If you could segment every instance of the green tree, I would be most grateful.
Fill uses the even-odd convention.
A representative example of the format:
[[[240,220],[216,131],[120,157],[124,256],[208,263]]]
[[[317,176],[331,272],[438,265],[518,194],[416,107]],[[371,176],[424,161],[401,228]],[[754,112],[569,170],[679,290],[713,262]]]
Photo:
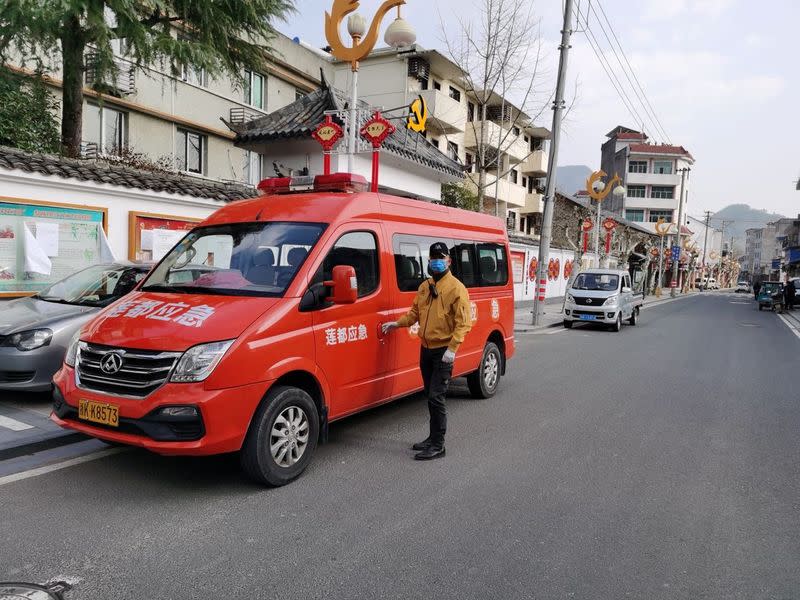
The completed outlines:
[[[95,82],[113,81],[117,71],[112,44],[115,40],[124,40],[125,56],[138,66],[157,64],[177,76],[186,68],[202,68],[211,76],[226,74],[241,82],[243,69],[261,70],[267,57],[269,40],[275,35],[270,20],[284,17],[294,9],[294,0],[4,0],[0,12],[0,62],[12,59],[49,63],[42,57],[48,57],[60,64],[63,80],[61,143],[66,155],[77,156],[80,147],[82,126],[83,89],[86,50],[91,49],[94,55],[93,65]]]
[[[40,77],[27,78],[18,75],[5,68],[0,68],[0,144],[19,148],[27,151],[55,153],[59,151],[59,127],[57,118],[59,103],[48,91]]]
[[[462,182],[446,183],[442,185],[440,204],[451,207],[474,211],[479,211],[479,201],[477,193]]]

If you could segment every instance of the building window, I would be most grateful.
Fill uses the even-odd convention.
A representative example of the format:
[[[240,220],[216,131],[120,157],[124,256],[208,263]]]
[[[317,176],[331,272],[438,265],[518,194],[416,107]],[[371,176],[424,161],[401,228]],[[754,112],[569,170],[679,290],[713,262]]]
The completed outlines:
[[[469,122],[473,122],[475,118],[475,106],[472,102],[468,102],[467,111],[467,121]]]
[[[189,130],[178,129],[176,158],[179,170],[186,171],[192,173],[205,174],[205,169],[207,146],[207,138],[203,135]]]
[[[663,218],[665,222],[670,223],[672,222],[673,212],[675,211],[669,210],[649,210],[649,222],[654,223],[658,222],[659,218]]]
[[[517,214],[513,211],[508,211],[507,214],[507,224],[514,224],[508,229],[512,229],[517,230]]]
[[[437,138],[432,138],[431,141],[432,145],[438,149],[439,147],[439,139]]]
[[[207,87],[207,74],[204,68],[189,66],[183,66],[181,78],[184,82],[202,87]]]
[[[447,154],[450,159],[457,162],[459,159],[459,148],[457,144],[453,142],[447,141]]]
[[[627,185],[627,197],[634,198],[646,198],[646,189],[644,185]]]
[[[673,165],[672,161],[666,160],[655,160],[653,166],[653,172],[657,174],[673,174]]]
[[[435,90],[441,90],[441,83],[435,80],[433,82],[433,86]]]
[[[264,100],[265,76],[249,70],[244,70],[244,76],[245,80],[244,85],[244,102],[258,109],[264,109]]]
[[[512,183],[516,184],[518,183],[519,175],[517,170],[515,169],[511,169],[510,174],[510,179]]]
[[[296,88],[295,91],[295,100],[298,100],[306,96],[306,92],[302,90]]]
[[[244,169],[244,182],[253,185],[258,185],[263,178],[262,171],[262,155],[256,152],[250,151],[246,151]]]
[[[96,144],[98,154],[117,154],[122,149],[127,148],[127,113],[106,106],[102,107],[93,104],[89,104],[84,114],[84,141]]]
[[[528,177],[524,176],[523,176],[521,180],[521,185],[525,188],[527,188],[528,184]]]
[[[514,136],[519,136],[521,132],[520,128],[516,126],[513,126],[512,128],[512,132]]]
[[[625,217],[628,221],[637,222],[644,222],[644,209],[628,209],[625,213]]]
[[[531,138],[529,147],[531,152],[539,150],[543,150],[544,142],[543,138]]]
[[[474,172],[474,157],[471,153],[466,153],[465,156],[465,164],[467,168],[467,172],[471,172],[470,173]]]
[[[647,173],[647,161],[635,161],[633,160],[629,162],[629,168],[628,173]]]
[[[674,186],[652,186],[651,191],[651,198],[666,199],[674,199]]]
[[[461,100],[461,92],[457,89],[451,86],[449,86],[449,97],[453,99],[458,102],[462,101]]]

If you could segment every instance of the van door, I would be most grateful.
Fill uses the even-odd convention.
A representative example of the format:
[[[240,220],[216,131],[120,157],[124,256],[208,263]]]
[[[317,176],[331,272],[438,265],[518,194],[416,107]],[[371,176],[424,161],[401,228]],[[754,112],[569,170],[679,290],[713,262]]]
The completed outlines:
[[[316,269],[311,284],[331,280],[333,266],[348,265],[355,269],[359,296],[355,303],[328,306],[314,311],[313,324],[317,364],[324,374],[331,388],[330,417],[334,418],[352,413],[385,399],[387,395],[386,373],[388,369],[389,359],[384,340],[379,334],[379,325],[388,319],[389,302],[381,264],[381,238],[379,224],[360,224],[341,227],[336,233],[334,242],[322,262]]]
[[[630,276],[629,274],[624,274],[621,280],[620,297],[620,303],[624,318],[630,317],[632,310],[632,290]]]

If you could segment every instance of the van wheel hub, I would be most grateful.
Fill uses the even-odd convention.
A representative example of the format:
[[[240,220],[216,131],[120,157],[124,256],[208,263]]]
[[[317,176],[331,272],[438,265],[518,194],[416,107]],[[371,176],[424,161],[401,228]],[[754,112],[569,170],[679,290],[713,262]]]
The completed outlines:
[[[274,461],[281,467],[291,467],[299,461],[305,452],[309,439],[309,424],[308,417],[303,409],[297,406],[289,406],[282,411],[274,421],[270,436],[270,453]]]

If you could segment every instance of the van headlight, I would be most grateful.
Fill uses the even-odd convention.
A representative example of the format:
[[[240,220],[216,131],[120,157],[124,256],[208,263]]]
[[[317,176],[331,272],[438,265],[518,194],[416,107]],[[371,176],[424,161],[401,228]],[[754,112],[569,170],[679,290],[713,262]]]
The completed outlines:
[[[71,340],[66,353],[64,361],[66,365],[74,368],[76,363],[79,344],[80,342],[80,329],[76,331]]]
[[[14,347],[20,351],[31,351],[49,345],[53,336],[52,330],[48,329],[34,329],[10,335],[2,342],[2,346],[9,347]]]
[[[616,305],[618,301],[619,297],[618,295],[612,295],[605,300],[604,305],[605,306],[609,306]]]
[[[216,342],[195,346],[186,351],[180,359],[171,377],[171,381],[180,383],[189,382],[199,382],[204,380],[211,374],[235,340]]]
[[[572,294],[567,293],[567,301],[571,303],[575,303],[575,299]]]

